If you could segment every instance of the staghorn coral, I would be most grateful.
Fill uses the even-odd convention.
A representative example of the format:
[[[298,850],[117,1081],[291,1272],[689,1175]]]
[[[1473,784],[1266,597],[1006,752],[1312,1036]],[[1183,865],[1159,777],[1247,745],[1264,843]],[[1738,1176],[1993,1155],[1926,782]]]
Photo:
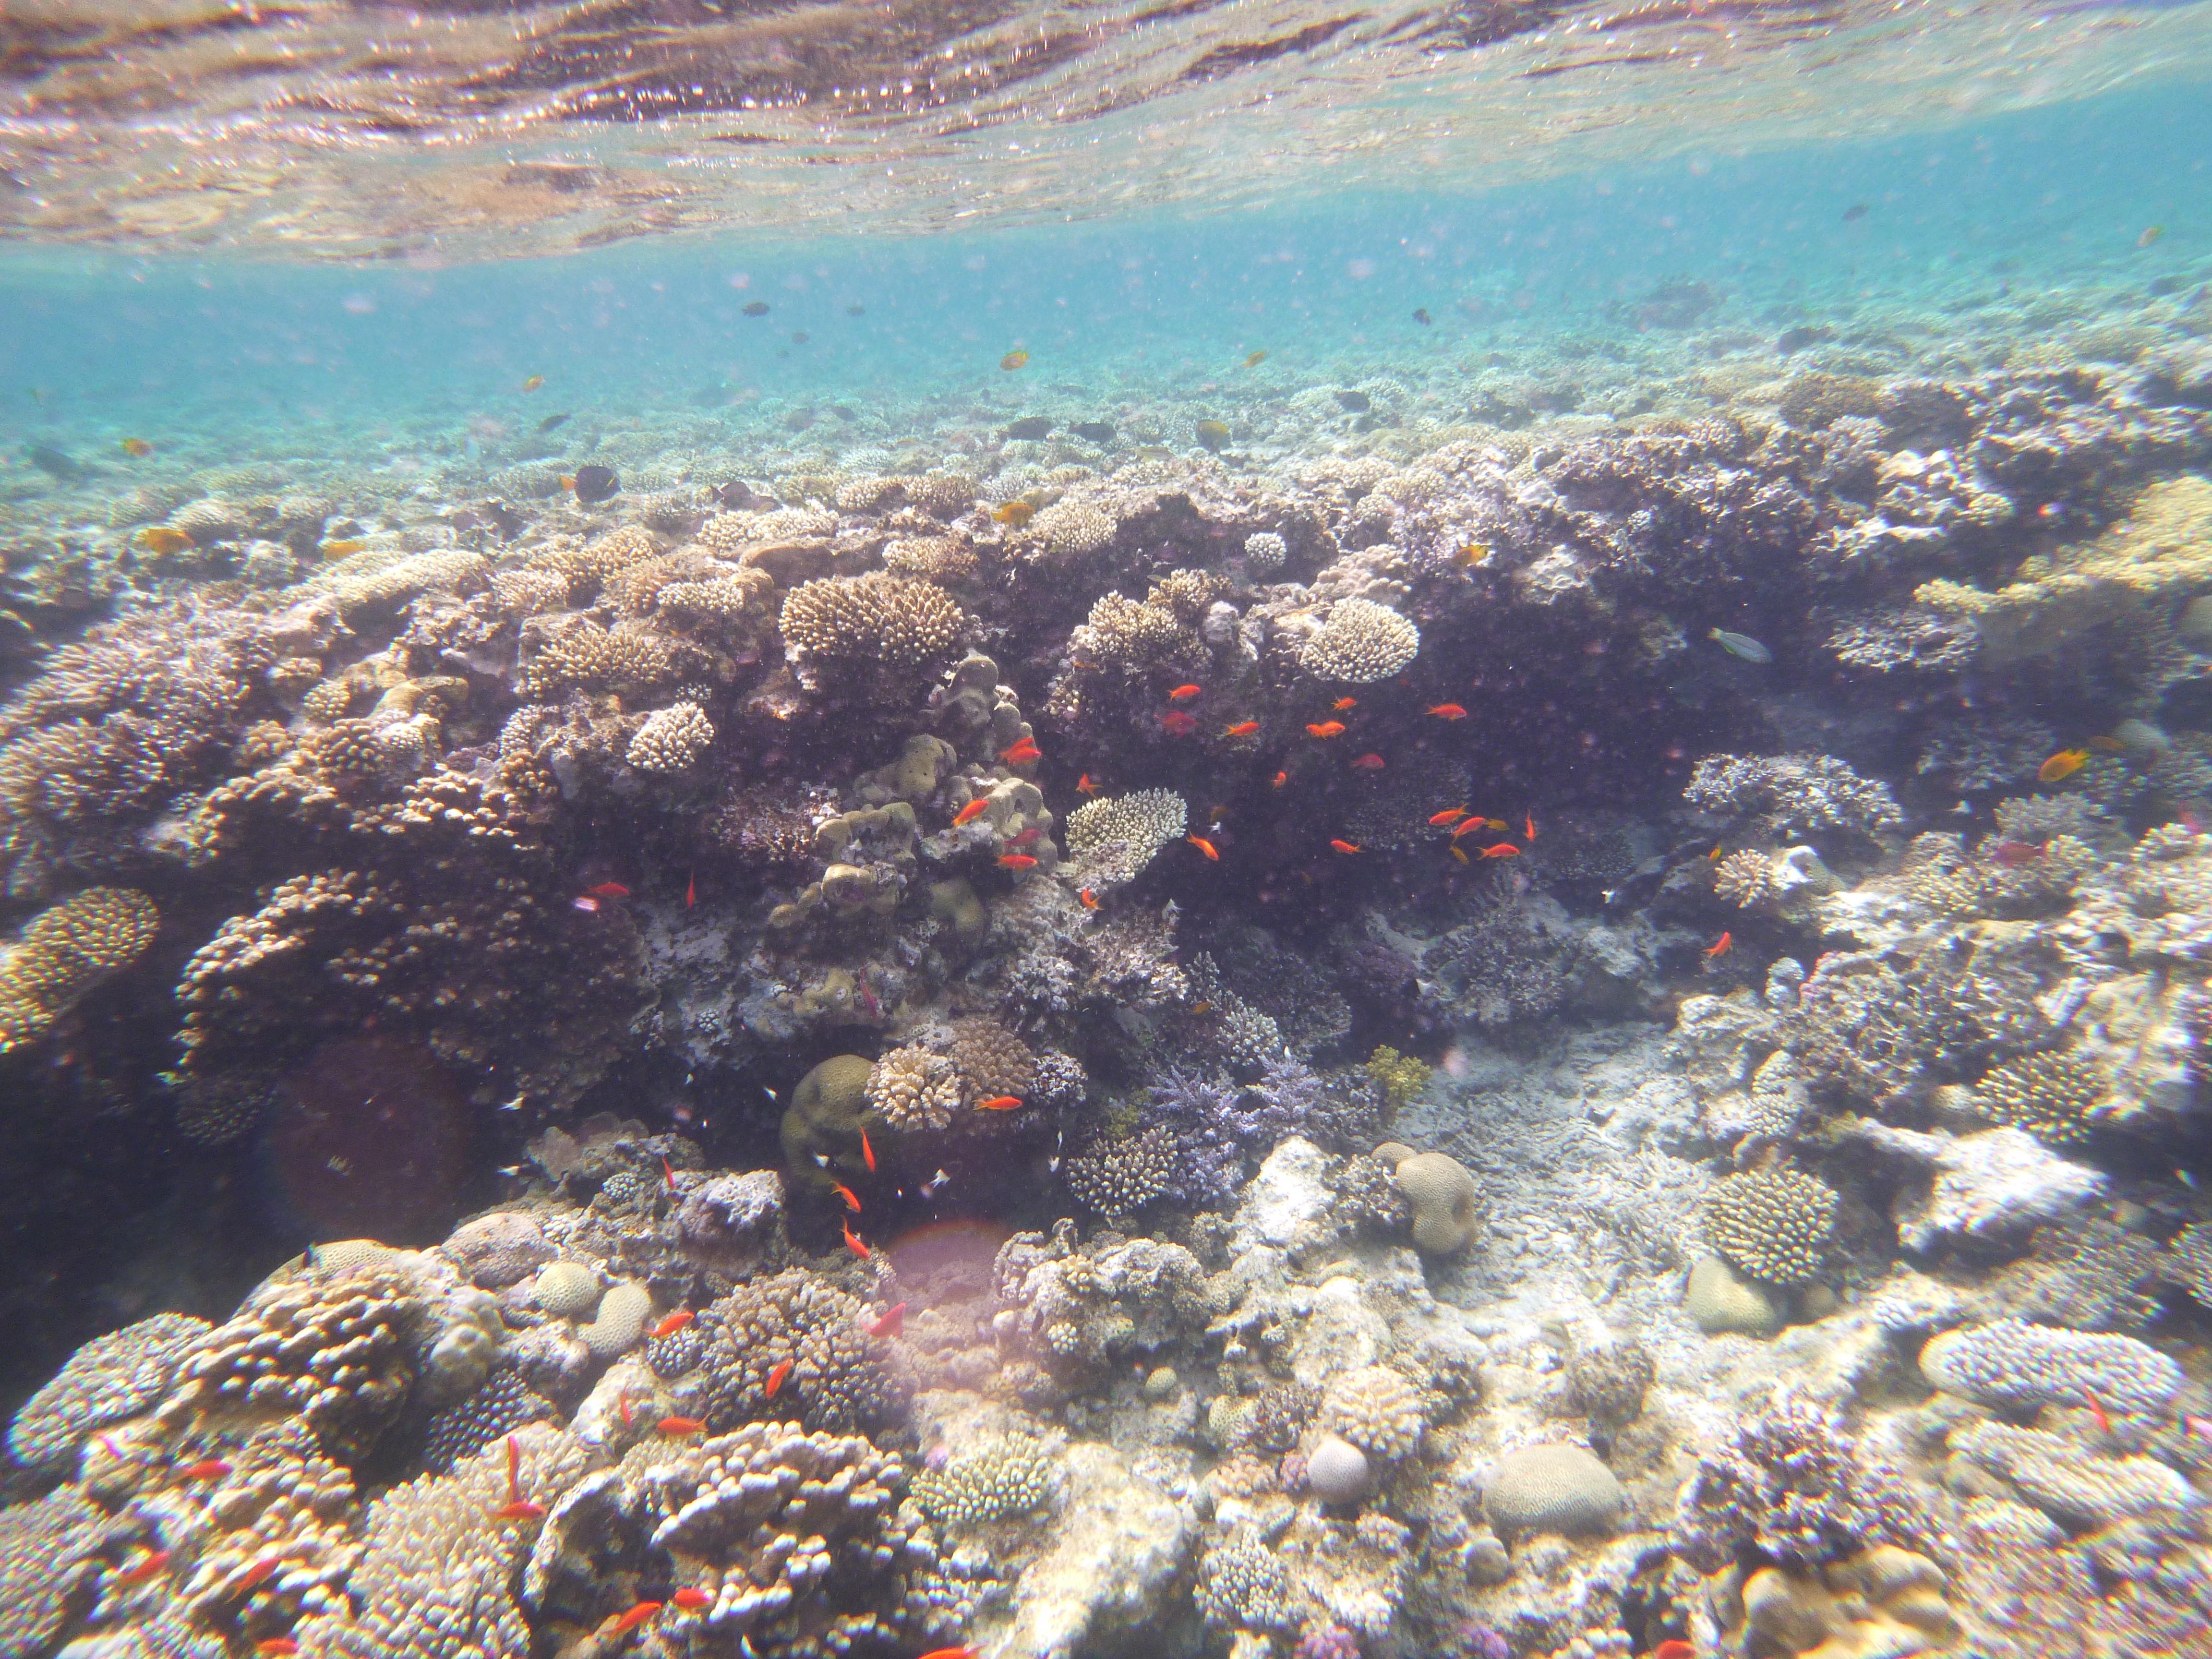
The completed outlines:
[[[1102,1141],[1066,1162],[1065,1176],[1069,1188],[1079,1201],[1114,1224],[1125,1224],[1137,1212],[1170,1192],[1178,1166],[1174,1135],[1164,1126],[1156,1125],[1124,1138]]]
[[[893,1130],[906,1133],[942,1129],[949,1123],[952,1111],[962,1103],[963,1080],[953,1061],[922,1048],[909,1046],[892,1049],[872,1065],[866,1082],[867,1105]]]
[[[867,1334],[869,1321],[858,1300],[802,1269],[793,1268],[740,1287],[703,1309],[696,1322],[705,1346],[697,1368],[683,1383],[683,1396],[714,1431],[761,1417],[796,1418],[807,1428],[841,1432],[882,1426],[903,1413],[909,1385],[884,1340]],[[773,1396],[768,1391],[769,1374],[787,1359],[792,1367]]]
[[[995,1521],[1031,1514],[1051,1501],[1056,1488],[1054,1463],[1042,1446],[1031,1439],[1004,1438],[951,1457],[940,1467],[923,1469],[914,1475],[909,1490],[915,1503],[933,1519],[952,1527],[976,1527]]]
[[[2100,1066],[2066,1052],[2044,1052],[2011,1060],[1992,1069],[1973,1087],[1973,1111],[1994,1123],[2024,1129],[2048,1145],[2065,1146],[2087,1139],[2094,1107],[2106,1091],[2107,1079]]]
[[[1717,1572],[1750,1548],[1771,1562],[1804,1569],[1844,1559],[1874,1544],[1929,1548],[1937,1529],[1923,1506],[1895,1471],[1864,1455],[1841,1424],[1809,1401],[1786,1392],[1737,1426],[1728,1443],[1705,1454],[1678,1498],[1671,1543],[1675,1553],[1703,1572]]]
[[[1300,653],[1301,665],[1320,678],[1354,684],[1376,684],[1402,671],[1413,661],[1420,645],[1419,629],[1395,611],[1370,600],[1356,597],[1340,599],[1332,607],[1324,623],[1305,643]]]
[[[17,1412],[8,1431],[8,1449],[17,1462],[33,1468],[58,1466],[71,1457],[86,1435],[145,1410],[166,1395],[177,1371],[197,1342],[213,1328],[205,1320],[181,1314],[161,1313],[94,1339],[82,1346]]]
[[[1716,1252],[1753,1278],[1771,1285],[1793,1285],[1811,1282],[1821,1268],[1840,1201],[1836,1192],[1815,1177],[1786,1168],[1741,1172],[1723,1179],[1708,1194],[1699,1215],[1703,1233]]]
[[[152,901],[133,889],[92,887],[40,914],[0,957],[0,1053],[36,1040],[100,981],[128,966],[152,944],[159,926],[159,915]]]
[[[1827,756],[1802,754],[1768,757],[1723,755],[1708,756],[1698,762],[1683,794],[1692,805],[1777,841],[1805,836],[1817,841],[1826,831],[1871,838],[1901,823],[1903,816],[1885,783],[1862,778],[1842,762]]]
[[[706,755],[714,738],[714,727],[697,703],[687,700],[653,712],[631,738],[625,755],[629,763],[642,770],[662,775],[678,775],[691,771]]]
[[[788,659],[804,678],[823,672],[869,671],[906,677],[933,667],[952,652],[972,625],[972,620],[950,596],[929,583],[873,571],[862,576],[823,578],[805,582],[786,595],[778,623]]]
[[[1095,890],[1108,889],[1133,881],[1161,847],[1182,836],[1188,826],[1188,806],[1182,795],[1167,789],[1147,789],[1121,797],[1099,797],[1070,811],[1064,823],[1065,841],[1079,885]]]

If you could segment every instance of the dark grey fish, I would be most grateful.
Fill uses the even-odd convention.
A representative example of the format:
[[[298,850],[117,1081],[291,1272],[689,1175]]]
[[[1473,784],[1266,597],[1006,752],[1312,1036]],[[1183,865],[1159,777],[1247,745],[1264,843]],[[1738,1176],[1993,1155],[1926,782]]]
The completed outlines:
[[[51,446],[32,443],[25,446],[24,454],[32,465],[59,480],[74,480],[82,476],[83,468],[66,454]]]
[[[594,464],[579,466],[574,475],[574,492],[579,503],[595,504],[612,498],[620,489],[619,477],[614,471],[603,465]]]
[[[1338,390],[1334,395],[1341,408],[1352,413],[1365,413],[1371,409],[1371,401],[1366,394],[1352,390]]]
[[[1005,429],[1005,437],[1011,439],[1030,441],[1040,440],[1048,435],[1054,423],[1048,417],[1032,416],[1020,418],[1010,422]]]
[[[552,432],[571,418],[571,414],[567,411],[549,416],[538,423],[536,429],[541,434]]]
[[[1071,430],[1077,436],[1089,442],[1102,444],[1110,442],[1115,435],[1115,429],[1111,424],[1102,422],[1081,422],[1072,424]]]

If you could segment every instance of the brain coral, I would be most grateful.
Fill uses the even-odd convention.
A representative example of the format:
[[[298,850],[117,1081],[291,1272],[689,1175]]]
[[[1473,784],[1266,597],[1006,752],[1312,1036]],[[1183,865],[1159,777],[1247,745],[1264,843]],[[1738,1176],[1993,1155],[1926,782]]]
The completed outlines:
[[[1151,788],[1120,797],[1096,799],[1068,814],[1064,828],[1070,859],[1078,865],[1082,884],[1093,888],[1123,884],[1134,879],[1161,847],[1183,836],[1188,825],[1188,805],[1181,795],[1170,790]]]
[[[1426,1425],[1418,1391],[1403,1375],[1387,1366],[1370,1365],[1340,1374],[1328,1384],[1320,1404],[1321,1426],[1376,1456],[1393,1460],[1407,1455],[1419,1446]]]
[[[855,1298],[803,1269],[793,1268],[742,1286],[707,1307],[696,1321],[705,1345],[700,1364],[682,1387],[695,1412],[716,1430],[757,1417],[798,1417],[807,1428],[839,1431],[875,1427],[903,1412],[908,1388],[905,1376],[892,1370],[890,1344],[867,1334],[866,1310]],[[768,1392],[769,1374],[787,1359],[793,1364],[772,1399]]]
[[[834,577],[805,581],[786,595],[779,624],[789,658],[795,665],[877,664],[896,671],[921,668],[951,652],[970,627],[972,620],[950,596],[929,583],[878,572],[853,578]]]
[[[1370,684],[1388,678],[1410,665],[1419,650],[1420,636],[1415,625],[1389,608],[1364,599],[1348,598],[1335,603],[1322,628],[1310,638],[1300,654],[1303,666],[1322,678],[1352,684]]]
[[[1810,1282],[1820,1269],[1838,1208],[1839,1196],[1819,1179],[1796,1170],[1778,1169],[1742,1172],[1721,1181],[1706,1197],[1700,1220],[1707,1240],[1719,1255],[1752,1277],[1770,1284],[1791,1285]]]
[[[640,769],[665,775],[678,775],[690,770],[707,752],[714,739],[714,727],[697,703],[685,700],[652,713],[633,737],[627,750],[627,760]]]
[[[896,1048],[875,1062],[869,1073],[866,1088],[868,1105],[893,1129],[906,1132],[941,1129],[949,1123],[952,1109],[962,1103],[961,1078],[952,1061],[921,1047]]]
[[[1480,1194],[1472,1175],[1455,1160],[1443,1153],[1424,1152],[1403,1159],[1395,1166],[1395,1181],[1413,1212],[1413,1237],[1417,1249],[1428,1255],[1446,1256],[1464,1249],[1472,1240],[1480,1218]]]
[[[204,1319],[164,1312],[88,1341],[18,1412],[9,1431],[8,1447],[16,1461],[30,1468],[58,1463],[72,1455],[86,1434],[147,1409],[166,1393],[179,1366],[194,1342],[213,1328]]]
[[[1540,1444],[1518,1448],[1498,1458],[1484,1488],[1484,1510],[1494,1528],[1504,1535],[1532,1532],[1583,1533],[1611,1528],[1626,1498],[1618,1480],[1601,1461],[1584,1447],[1565,1444]]]

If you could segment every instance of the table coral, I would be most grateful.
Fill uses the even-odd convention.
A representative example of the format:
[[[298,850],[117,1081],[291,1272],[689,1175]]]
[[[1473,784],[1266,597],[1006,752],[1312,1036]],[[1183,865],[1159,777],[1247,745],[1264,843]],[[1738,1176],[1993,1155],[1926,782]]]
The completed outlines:
[[[183,1314],[163,1312],[86,1342],[17,1412],[8,1431],[8,1449],[20,1464],[33,1468],[58,1465],[72,1455],[86,1435],[144,1410],[161,1398],[197,1343],[213,1328],[207,1321]]]
[[[159,928],[159,915],[152,901],[131,888],[89,888],[40,913],[25,927],[18,942],[0,954],[0,1053],[35,1041],[102,979],[127,967],[151,945]]]

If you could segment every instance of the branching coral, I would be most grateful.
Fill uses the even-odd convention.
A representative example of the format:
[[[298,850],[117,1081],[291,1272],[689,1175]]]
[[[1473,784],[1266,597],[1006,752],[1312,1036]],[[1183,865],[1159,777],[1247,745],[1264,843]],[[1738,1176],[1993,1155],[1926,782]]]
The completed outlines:
[[[683,701],[652,713],[631,739],[626,754],[629,763],[642,770],[663,775],[680,775],[691,771],[706,755],[714,738],[714,727],[696,702]]]
[[[1134,879],[1160,848],[1182,836],[1188,823],[1188,806],[1182,795],[1166,789],[1148,789],[1118,797],[1102,797],[1088,802],[1069,813],[1064,827],[1067,849],[1081,884],[1097,890],[1123,884]]]
[[[866,1087],[868,1104],[894,1132],[909,1133],[945,1128],[963,1097],[960,1073],[951,1060],[920,1047],[908,1046],[893,1049],[872,1064]]]
[[[823,578],[803,583],[786,595],[779,623],[789,659],[804,672],[870,670],[904,675],[927,669],[948,656],[971,626],[971,619],[947,593],[928,583],[878,571],[854,578]]]
[[[862,1304],[836,1287],[800,1269],[791,1269],[737,1289],[702,1311],[697,1322],[706,1346],[698,1366],[684,1382],[685,1399],[716,1430],[760,1417],[798,1418],[806,1427],[840,1432],[878,1427],[903,1411],[908,1383],[894,1368],[889,1344],[868,1334]],[[769,1376],[787,1359],[791,1367],[771,1395]]]
[[[1747,1171],[1727,1177],[1709,1193],[1700,1217],[1705,1237],[1718,1254],[1753,1278],[1775,1285],[1802,1284],[1814,1279],[1821,1268],[1840,1201],[1835,1191],[1812,1176],[1786,1169]]]
[[[1301,665],[1320,678],[1354,684],[1374,684],[1401,672],[1413,662],[1419,649],[1420,635],[1415,625],[1387,607],[1361,598],[1347,598],[1334,604],[1322,628],[1310,638],[1301,651]]]
[[[1718,755],[1700,759],[1683,793],[1691,805],[1778,840],[1838,832],[1869,837],[1902,823],[1902,814],[1885,783],[1862,778],[1843,762],[1820,754],[1763,757]]]
[[[58,1464],[71,1455],[86,1435],[146,1409],[162,1397],[195,1343],[212,1328],[206,1321],[184,1315],[164,1312],[88,1341],[17,1413],[8,1431],[8,1448],[17,1462],[31,1468]]]
[[[153,943],[160,920],[152,901],[133,889],[93,887],[40,914],[25,929],[20,941],[0,956],[0,1053],[38,1039],[76,1002],[103,978],[128,966]]]
[[[971,1527],[1031,1513],[1051,1501],[1056,1485],[1054,1461],[1041,1445],[1030,1439],[1006,1438],[951,1457],[942,1467],[924,1469],[915,1475],[909,1489],[915,1502],[933,1519],[952,1526]]]
[[[2094,1109],[2105,1092],[2108,1079],[2096,1064],[2064,1052],[2044,1052],[2010,1060],[1993,1069],[1974,1086],[1974,1111],[1994,1122],[2025,1129],[2049,1145],[2063,1146],[2087,1139]]]
[[[1083,1205],[1117,1225],[1126,1224],[1136,1212],[1169,1191],[1178,1168],[1174,1136],[1164,1126],[1155,1125],[1124,1139],[1104,1140],[1066,1162],[1065,1175],[1070,1190]]]

